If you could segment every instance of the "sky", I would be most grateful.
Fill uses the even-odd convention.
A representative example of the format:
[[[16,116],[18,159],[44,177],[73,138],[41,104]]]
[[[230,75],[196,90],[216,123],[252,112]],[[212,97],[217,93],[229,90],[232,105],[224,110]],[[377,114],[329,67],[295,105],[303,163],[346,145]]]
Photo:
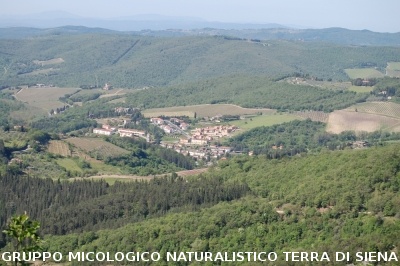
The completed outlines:
[[[23,15],[51,11],[63,11],[84,17],[97,18],[114,18],[148,14],[185,17],[192,17],[204,19],[209,21],[264,24],[271,23],[310,28],[341,27],[351,29],[366,29],[381,32],[400,32],[400,0],[272,0],[148,0],[34,0],[0,0],[0,15],[7,16]]]

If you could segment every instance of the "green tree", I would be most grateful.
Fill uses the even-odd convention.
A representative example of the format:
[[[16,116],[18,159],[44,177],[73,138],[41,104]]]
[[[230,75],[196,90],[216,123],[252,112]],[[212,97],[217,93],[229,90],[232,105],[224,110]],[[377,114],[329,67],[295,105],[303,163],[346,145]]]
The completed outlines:
[[[37,251],[41,249],[42,240],[38,234],[38,230],[40,226],[39,222],[30,220],[28,215],[26,213],[21,215],[13,217],[8,225],[6,230],[2,232],[12,238],[12,245],[15,252],[28,252]],[[14,261],[14,265],[18,265],[18,261]],[[25,263],[20,262],[22,266]]]

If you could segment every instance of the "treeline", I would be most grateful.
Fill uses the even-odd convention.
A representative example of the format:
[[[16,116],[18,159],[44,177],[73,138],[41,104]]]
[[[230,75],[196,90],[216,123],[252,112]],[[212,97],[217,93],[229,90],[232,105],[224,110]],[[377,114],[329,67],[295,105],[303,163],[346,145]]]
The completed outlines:
[[[242,134],[232,137],[227,141],[227,145],[231,146],[235,151],[247,152],[251,151],[255,154],[262,154],[266,155],[270,158],[280,158],[286,156],[292,156],[303,153],[312,152],[318,152],[324,149],[331,150],[339,150],[352,147],[361,148],[364,146],[370,146],[380,144],[385,141],[396,140],[400,139],[400,133],[380,132],[379,131],[370,133],[365,132],[358,134],[352,131],[345,131],[339,134],[330,133],[325,131],[326,124],[319,122],[314,122],[309,119],[302,121],[298,120],[266,127],[265,126],[252,129]],[[362,141],[359,143],[354,143],[357,141]]]
[[[106,138],[106,140],[122,148],[129,150],[131,153],[129,154],[111,157],[103,158],[105,163],[120,167],[130,173],[133,174],[146,176],[147,175],[160,174],[168,172],[177,171],[183,169],[192,170],[195,166],[195,162],[191,157],[182,155],[173,150],[165,148],[155,144],[148,143],[144,140],[131,138],[112,137]]]
[[[355,262],[355,252],[366,251],[392,252],[400,247],[400,181],[399,177],[400,161],[400,153],[399,144],[356,151],[352,150],[327,152],[299,158],[290,158],[282,160],[271,160],[263,156],[252,157],[238,156],[220,163],[218,168],[204,174],[202,178],[216,178],[234,182],[246,180],[254,195],[230,202],[219,203],[213,207],[196,211],[168,214],[164,217],[133,223],[117,229],[62,236],[47,237],[47,250],[52,252],[89,251],[99,250],[113,252],[126,252],[134,250],[158,251],[165,257],[166,252],[197,251],[209,252],[246,250],[272,252],[297,251],[329,252],[333,256],[336,251],[351,252],[350,264]],[[280,260],[268,265],[288,265],[280,256]],[[190,265],[184,261],[173,265]],[[332,260],[329,265],[337,265]]]
[[[63,182],[46,179],[5,175],[0,176],[0,207],[2,211],[0,215],[0,228],[4,228],[7,221],[12,215],[26,211],[33,219],[40,221],[43,234],[63,234],[109,228],[113,228],[152,217],[163,215],[172,210],[192,210],[202,206],[210,206],[222,201],[229,201],[240,198],[249,192],[248,186],[243,182],[225,182],[219,178],[199,178],[189,182],[175,174],[169,177],[158,178],[148,181],[125,182],[121,183],[117,182],[111,187],[104,181],[85,181]]]

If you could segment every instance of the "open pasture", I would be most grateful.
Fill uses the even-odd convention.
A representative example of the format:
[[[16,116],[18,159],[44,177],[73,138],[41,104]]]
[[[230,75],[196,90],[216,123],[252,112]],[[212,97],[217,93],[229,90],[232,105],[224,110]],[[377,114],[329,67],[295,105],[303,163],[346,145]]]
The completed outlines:
[[[167,116],[180,115],[186,115],[193,118],[195,112],[197,117],[210,117],[218,115],[241,115],[262,113],[265,114],[271,114],[276,112],[272,109],[244,108],[236,105],[230,104],[201,104],[203,105],[181,106],[177,107],[157,108],[145,110],[142,112],[145,117],[155,117],[163,115]]]
[[[100,138],[70,138],[66,139],[67,142],[72,144],[76,147],[83,150],[83,151],[92,155],[98,156],[100,158],[113,157],[129,153],[130,152],[126,150],[108,142]]]
[[[358,132],[364,131],[371,132],[379,130],[396,131],[400,131],[400,119],[376,114],[365,113],[346,110],[339,110],[331,113],[328,120],[327,131],[334,133],[339,133],[350,130]]]
[[[66,94],[70,94],[74,93],[80,89],[76,88],[69,88],[47,87],[36,88],[30,87],[32,88],[24,88],[20,90],[16,93],[14,95],[16,99],[26,103],[32,106],[38,107],[47,111],[58,108],[62,107],[66,104],[59,101],[59,98]]]
[[[384,74],[377,70],[373,68],[358,68],[354,69],[345,69],[345,73],[352,79],[363,78],[361,79],[376,78],[380,78],[384,77]]]

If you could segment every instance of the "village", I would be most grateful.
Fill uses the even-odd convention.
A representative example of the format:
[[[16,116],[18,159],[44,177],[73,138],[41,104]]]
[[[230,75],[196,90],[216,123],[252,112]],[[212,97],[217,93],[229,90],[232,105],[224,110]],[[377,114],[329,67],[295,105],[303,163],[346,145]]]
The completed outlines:
[[[174,150],[186,156],[190,156],[199,161],[209,162],[215,159],[220,159],[233,152],[231,147],[218,145],[220,139],[229,137],[238,130],[238,127],[231,125],[219,124],[218,116],[207,120],[214,122],[202,127],[194,127],[180,118],[176,117],[154,117],[150,118],[150,123],[159,128],[169,137],[167,141],[162,140],[158,143],[163,147]],[[146,140],[146,142],[154,142],[154,137],[143,130],[126,128],[126,125],[131,122],[129,118],[121,118],[115,127],[108,124],[102,124],[101,128],[93,128],[93,134],[106,136],[117,135],[121,137],[141,138]],[[118,113],[124,113],[124,108],[120,107],[114,109]]]

